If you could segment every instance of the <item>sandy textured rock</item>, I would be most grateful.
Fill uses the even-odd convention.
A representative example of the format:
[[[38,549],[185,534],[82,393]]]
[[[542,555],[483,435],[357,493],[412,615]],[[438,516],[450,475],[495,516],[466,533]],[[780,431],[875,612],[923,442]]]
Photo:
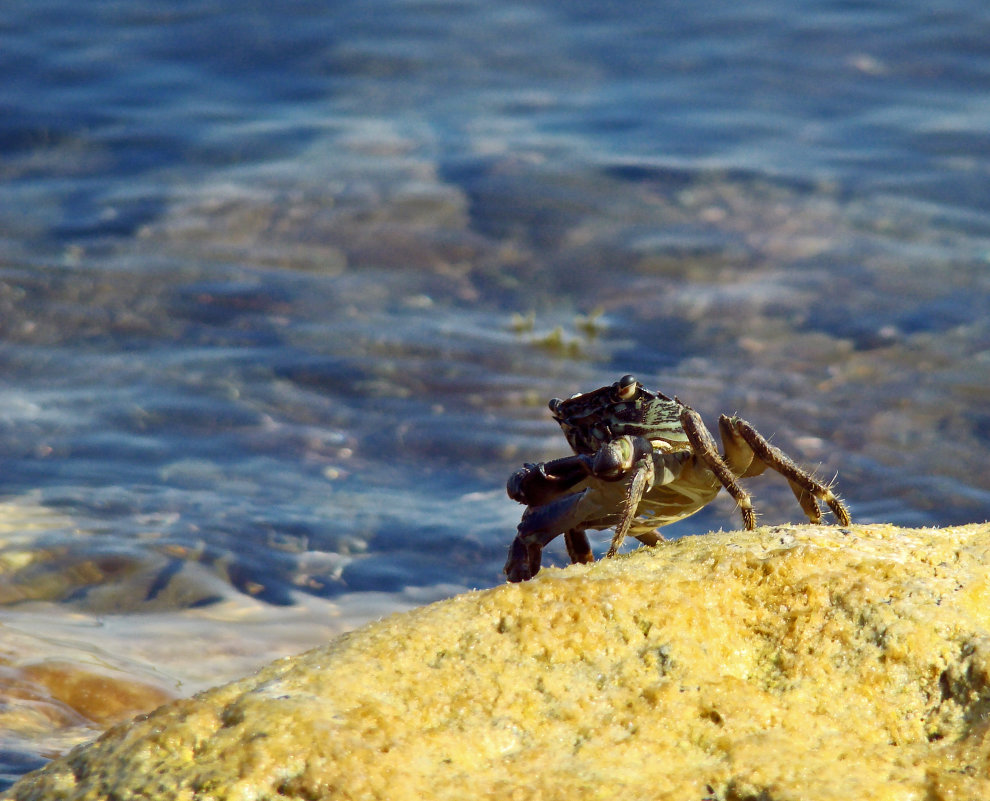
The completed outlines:
[[[692,537],[596,565],[544,571],[534,582],[472,593],[378,622],[298,657],[278,661],[250,678],[165,706],[145,719],[115,727],[94,744],[75,750],[12,788],[16,799],[463,799],[467,798],[558,799],[853,799],[929,801],[990,798],[990,525],[945,529],[784,527]]]

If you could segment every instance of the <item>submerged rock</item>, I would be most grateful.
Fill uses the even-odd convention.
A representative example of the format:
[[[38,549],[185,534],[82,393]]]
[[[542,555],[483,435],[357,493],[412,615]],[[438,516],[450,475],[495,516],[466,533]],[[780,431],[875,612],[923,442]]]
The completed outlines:
[[[176,696],[163,687],[103,670],[62,660],[47,660],[21,667],[17,672],[22,680],[47,690],[51,700],[67,707],[89,721],[99,724],[107,725],[131,718],[137,711],[153,709]]]
[[[25,778],[10,791],[14,799],[314,799],[615,798],[638,799],[925,799],[990,798],[990,524],[946,529],[780,527],[686,538],[595,565],[545,570],[533,581],[464,595],[375,623],[300,656],[277,661],[252,677],[164,706],[151,715],[117,727]]]

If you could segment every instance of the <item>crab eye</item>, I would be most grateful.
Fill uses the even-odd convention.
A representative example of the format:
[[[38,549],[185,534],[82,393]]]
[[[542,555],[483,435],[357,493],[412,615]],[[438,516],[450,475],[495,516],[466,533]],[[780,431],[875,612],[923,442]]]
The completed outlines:
[[[549,409],[554,416],[556,416],[559,408],[563,401],[559,398],[552,398],[548,404]]]
[[[637,381],[634,376],[627,374],[618,380],[613,386],[614,395],[619,400],[623,401],[632,399],[635,396],[637,388]]]

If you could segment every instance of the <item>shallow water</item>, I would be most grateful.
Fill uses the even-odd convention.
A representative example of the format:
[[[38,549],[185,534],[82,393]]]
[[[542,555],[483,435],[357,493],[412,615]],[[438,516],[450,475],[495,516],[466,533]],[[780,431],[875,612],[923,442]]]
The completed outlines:
[[[990,11],[978,2],[874,4],[801,2],[640,5],[374,1],[353,5],[198,3],[33,2],[7,3],[0,37],[0,291],[0,454],[5,502],[0,512],[0,691],[7,707],[0,757],[8,780],[102,727],[39,677],[38,665],[103,671],[121,686],[183,696],[380,615],[497,582],[520,509],[503,495],[504,480],[519,463],[564,455],[565,443],[546,412],[546,399],[596,387],[628,372],[712,416],[738,411],[800,461],[837,482],[856,519],[915,525],[953,524],[990,518],[990,415],[985,401],[990,384]],[[800,516],[784,482],[765,477],[749,484],[767,523]],[[681,536],[739,524],[726,498],[664,533]]]

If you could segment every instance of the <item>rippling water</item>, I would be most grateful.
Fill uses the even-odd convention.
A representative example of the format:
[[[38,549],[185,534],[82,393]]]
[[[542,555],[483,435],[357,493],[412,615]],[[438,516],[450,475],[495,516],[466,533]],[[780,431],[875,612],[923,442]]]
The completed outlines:
[[[924,526],[990,518],[990,322],[990,7],[978,2],[896,3],[805,2],[666,4],[416,2],[264,3],[14,0],[0,25],[0,459],[3,501],[0,513],[0,760],[8,780],[111,723],[80,705],[79,676],[122,701],[121,716],[236,675],[379,615],[496,582],[521,509],[504,497],[504,479],[518,464],[565,454],[565,443],[546,413],[546,399],[596,387],[628,372],[712,415],[738,410],[802,462],[837,480],[856,518]],[[768,477],[750,484],[767,523],[800,517],[784,483]],[[739,524],[728,498],[665,532],[676,537]]]

